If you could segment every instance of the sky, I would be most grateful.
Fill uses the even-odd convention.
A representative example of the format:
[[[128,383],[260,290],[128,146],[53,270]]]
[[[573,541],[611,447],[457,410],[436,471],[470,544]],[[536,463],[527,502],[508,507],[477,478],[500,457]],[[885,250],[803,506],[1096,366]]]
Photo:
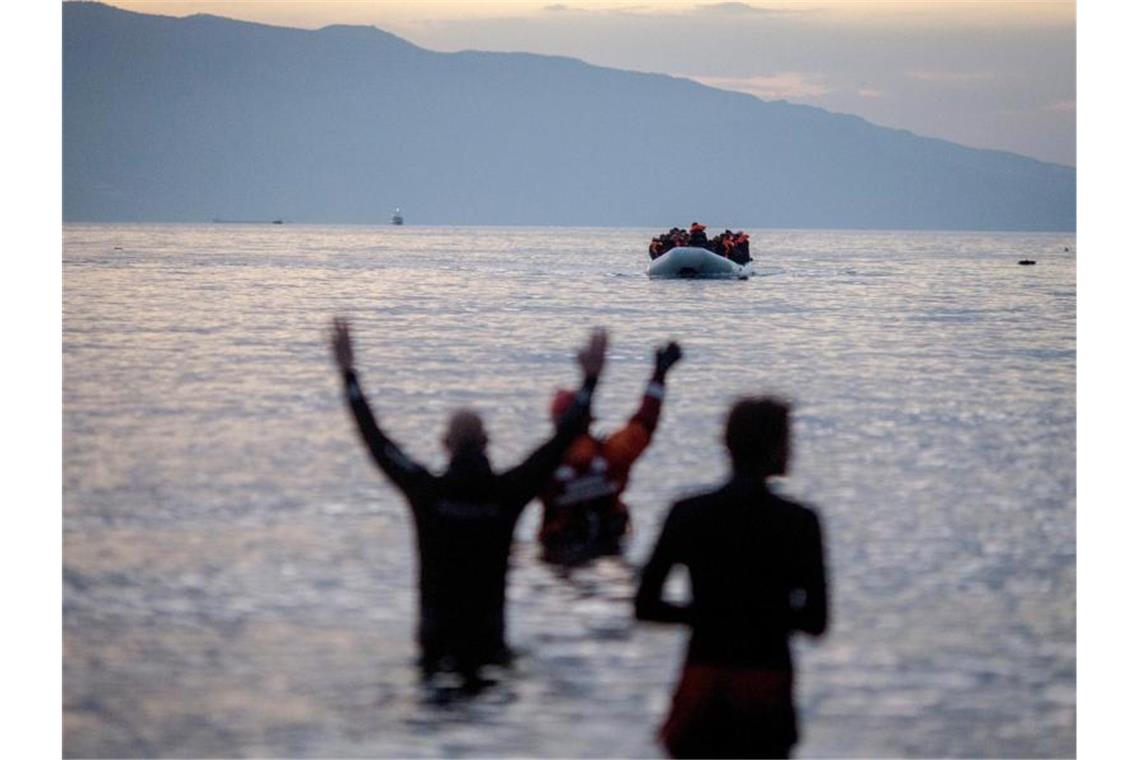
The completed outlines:
[[[304,2],[296,0],[113,0],[108,4],[135,11],[177,16],[205,13],[284,26],[316,28],[332,24],[374,25],[428,49],[512,51],[569,56],[598,65],[691,78],[712,86],[859,115],[874,123],[981,148],[1008,150],[1050,162],[1076,166],[1076,6],[1068,0],[891,0],[712,2],[705,0],[530,0],[397,2],[393,0]]]

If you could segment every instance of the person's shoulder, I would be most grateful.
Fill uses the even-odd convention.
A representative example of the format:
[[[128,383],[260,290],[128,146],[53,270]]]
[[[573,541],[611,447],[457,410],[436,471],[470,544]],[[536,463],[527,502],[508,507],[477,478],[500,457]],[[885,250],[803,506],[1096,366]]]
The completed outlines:
[[[813,506],[793,500],[778,494],[770,492],[771,501],[774,507],[783,511],[792,519],[800,523],[816,524],[820,522],[818,511]]]
[[[676,502],[676,504],[715,501],[725,498],[730,489],[730,483],[723,483],[719,485],[707,485],[703,487],[699,486],[687,495]]]
[[[691,494],[675,502],[672,508],[672,512],[682,515],[688,515],[699,513],[710,505],[724,501],[727,495],[727,486],[721,486]]]

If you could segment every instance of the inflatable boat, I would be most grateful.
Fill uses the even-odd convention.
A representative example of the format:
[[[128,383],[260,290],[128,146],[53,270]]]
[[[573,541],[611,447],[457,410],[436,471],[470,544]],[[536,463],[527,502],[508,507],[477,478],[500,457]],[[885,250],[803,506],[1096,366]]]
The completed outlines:
[[[738,264],[727,258],[704,248],[685,246],[671,249],[651,262],[647,270],[649,278],[690,278],[713,279],[748,279],[753,273],[752,263]]]

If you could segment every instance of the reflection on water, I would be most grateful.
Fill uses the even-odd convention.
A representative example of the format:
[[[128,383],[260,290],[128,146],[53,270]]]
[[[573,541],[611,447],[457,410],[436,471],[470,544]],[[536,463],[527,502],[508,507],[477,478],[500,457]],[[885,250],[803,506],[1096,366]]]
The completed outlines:
[[[688,358],[672,376],[662,424],[627,493],[636,527],[627,555],[634,566],[645,558],[669,501],[726,473],[717,438],[727,403],[740,392],[775,391],[797,400],[796,459],[785,490],[818,507],[825,521],[832,577],[833,629],[821,643],[799,645],[798,693],[805,731],[800,756],[1054,756],[1075,754],[1075,267],[1072,236],[770,231],[752,236],[762,275],[747,282],[649,281],[643,274],[650,230],[68,225],[64,237],[64,734],[67,755],[415,756],[466,755],[646,756],[658,754],[651,735],[666,709],[684,640],[682,630],[633,624],[631,568],[610,560],[563,578],[535,561],[536,508],[520,524],[508,613],[519,665],[480,700],[433,706],[418,686],[414,667],[413,537],[403,502],[372,468],[343,407],[323,334],[332,313],[354,316],[362,381],[388,429],[411,453],[438,467],[444,459],[437,443],[446,411],[465,404],[486,412],[495,463],[511,465],[546,434],[549,392],[576,379],[570,351],[594,323],[612,328],[612,357],[595,406],[601,429],[617,426],[637,405],[655,343],[676,337]]]

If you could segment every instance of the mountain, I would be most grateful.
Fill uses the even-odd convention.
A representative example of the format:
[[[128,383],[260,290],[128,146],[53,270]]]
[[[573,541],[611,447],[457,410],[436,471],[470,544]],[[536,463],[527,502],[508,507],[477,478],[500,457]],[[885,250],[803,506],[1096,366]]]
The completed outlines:
[[[412,224],[506,224],[669,227],[700,219],[719,226],[1011,230],[1072,230],[1075,226],[1075,169],[998,151],[977,150],[810,107],[718,90],[685,79],[598,67],[574,59],[516,53],[433,53],[373,27],[330,26],[316,31],[275,27],[205,15],[175,18],[129,12],[96,3],[63,4],[63,208],[66,221],[207,221],[215,217],[340,223],[383,223],[398,205]]]

